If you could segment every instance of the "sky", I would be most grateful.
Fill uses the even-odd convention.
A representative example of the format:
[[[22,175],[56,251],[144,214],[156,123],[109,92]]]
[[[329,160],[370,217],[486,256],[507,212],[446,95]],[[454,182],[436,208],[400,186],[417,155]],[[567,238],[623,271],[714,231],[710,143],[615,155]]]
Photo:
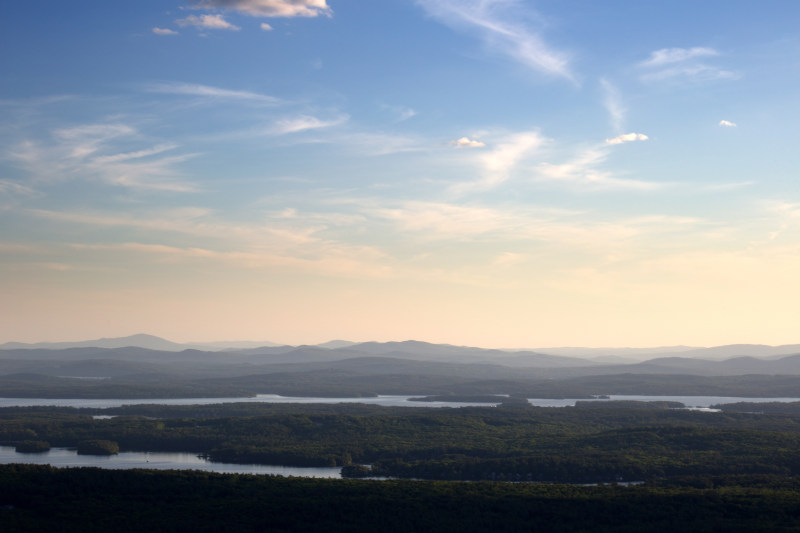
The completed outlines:
[[[619,1],[571,0],[194,0],[8,0],[0,3],[0,342],[64,341],[147,333],[179,341],[253,340],[306,345],[334,339],[391,341],[408,339],[488,347],[721,345],[735,343],[800,343],[800,4],[794,0]]]

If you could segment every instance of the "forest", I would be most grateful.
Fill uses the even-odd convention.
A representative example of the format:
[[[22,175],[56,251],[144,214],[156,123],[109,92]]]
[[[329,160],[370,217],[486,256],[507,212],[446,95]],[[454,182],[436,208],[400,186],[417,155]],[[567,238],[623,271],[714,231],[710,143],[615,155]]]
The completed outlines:
[[[113,443],[121,451],[169,451],[192,452],[219,462],[300,466],[343,466],[346,477],[374,476],[440,480],[494,480],[574,483],[607,483],[670,480],[691,476],[695,479],[718,476],[765,475],[790,477],[800,474],[800,415],[783,413],[701,412],[673,408],[662,402],[585,403],[569,408],[545,408],[514,406],[429,409],[399,408],[360,405],[224,404],[205,406],[131,406],[109,409],[39,408],[0,408],[0,445],[38,442],[57,447],[79,447],[90,440]],[[99,412],[114,418],[94,419]]]
[[[658,482],[632,487],[616,485],[592,486],[529,483],[417,481],[326,480],[181,471],[66,469],[32,465],[0,465],[0,520],[4,532],[58,531],[71,532],[104,531],[142,531],[209,532],[226,531],[427,532],[676,532],[796,532],[800,518],[800,486],[795,479],[775,476],[710,477],[711,485],[700,487]]]

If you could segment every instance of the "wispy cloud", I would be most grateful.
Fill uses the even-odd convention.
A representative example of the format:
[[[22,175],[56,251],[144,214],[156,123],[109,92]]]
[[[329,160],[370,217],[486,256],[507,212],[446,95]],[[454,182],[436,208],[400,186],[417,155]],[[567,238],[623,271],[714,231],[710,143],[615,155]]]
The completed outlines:
[[[306,115],[278,120],[272,132],[276,134],[286,134],[332,127],[338,125],[345,123],[350,118],[346,115],[342,115],[328,120],[323,120],[313,116]]]
[[[182,154],[171,156],[153,157],[178,147],[173,144],[161,144],[139,150],[120,151],[118,146],[127,146],[140,141],[138,131],[130,125],[119,123],[104,124],[88,124],[53,130],[51,141],[22,141],[8,150],[7,156],[12,162],[26,171],[33,182],[49,182],[69,180],[99,180],[108,183],[133,188],[179,191],[194,190],[191,185],[178,179],[178,174],[174,167],[179,163],[191,158],[194,154]]]
[[[724,79],[736,79],[740,77],[739,73],[714,66],[704,62],[702,58],[707,58],[719,56],[719,52],[711,48],[700,47],[692,48],[667,48],[653,51],[648,59],[639,63],[639,67],[647,71],[639,77],[645,82],[662,81],[670,79],[684,79],[694,81],[710,81]]]
[[[520,3],[506,0],[417,0],[418,4],[431,16],[454,28],[477,33],[486,45],[512,58],[516,61],[540,73],[566,78],[575,81],[570,70],[566,54],[555,50],[545,43],[539,33],[521,22],[532,17],[534,13],[520,9]]]
[[[329,16],[333,12],[325,0],[191,0],[190,5],[195,8],[202,9],[219,9],[228,10],[256,17],[306,17]]]
[[[260,25],[260,29],[264,31],[272,31],[273,29],[273,28],[270,24],[266,23],[261,23]]]
[[[650,57],[646,60],[640,63],[640,66],[647,67],[658,67],[669,64],[684,62],[693,58],[715,56],[720,54],[714,49],[703,47],[688,48],[690,49],[680,48],[666,48],[658,50],[652,52]]]
[[[152,32],[158,35],[177,35],[180,33],[176,31],[168,28],[153,27],[155,28],[152,28]]]
[[[25,185],[12,181],[4,179],[0,179],[0,195],[6,194],[7,195],[19,195],[30,196],[35,194],[35,191],[31,188]]]
[[[176,20],[176,24],[183,27],[192,26],[208,29],[237,31],[241,29],[241,28],[225,20],[222,15],[218,14],[214,15],[208,14],[198,16],[194,15],[190,15],[185,18]]]
[[[479,180],[468,182],[462,182],[451,187],[451,193],[461,194],[491,189],[500,185],[510,179],[513,171],[520,162],[534,153],[544,145],[548,140],[537,131],[523,132],[512,134],[493,144],[494,148],[480,158],[484,168],[483,177]]]
[[[381,108],[390,112],[394,117],[397,122],[401,122],[412,118],[417,115],[417,111],[411,108],[402,106],[393,105],[389,105],[383,104]]]
[[[100,146],[116,138],[133,135],[136,130],[129,125],[116,123],[114,124],[90,124],[55,130],[53,135],[62,141],[61,148],[66,148],[69,157],[74,158],[82,158],[90,155],[97,151]]]
[[[737,124],[727,120],[722,119],[718,124],[719,126],[726,127],[737,127]]]
[[[665,184],[634,179],[620,178],[611,171],[602,168],[609,155],[610,147],[621,143],[647,139],[645,135],[633,133],[607,140],[603,146],[595,146],[579,150],[575,156],[563,163],[542,162],[533,169],[532,173],[536,180],[560,182],[577,186],[584,190],[623,190],[646,191],[663,188]]]
[[[620,131],[623,127],[625,118],[626,110],[622,103],[621,97],[617,88],[612,83],[605,79],[601,79],[600,84],[604,93],[603,103],[606,110],[608,112],[612,128],[616,132]]]
[[[148,149],[141,150],[133,152],[115,154],[113,155],[99,157],[95,158],[95,162],[102,164],[123,162],[128,160],[141,158],[162,153],[166,151],[171,150],[177,147],[177,145],[171,144],[161,144]]]
[[[218,87],[198,84],[178,83],[164,83],[160,84],[151,84],[146,87],[147,92],[162,94],[169,94],[194,96],[218,99],[254,101],[276,104],[280,99],[268,95],[247,91],[226,89]]]

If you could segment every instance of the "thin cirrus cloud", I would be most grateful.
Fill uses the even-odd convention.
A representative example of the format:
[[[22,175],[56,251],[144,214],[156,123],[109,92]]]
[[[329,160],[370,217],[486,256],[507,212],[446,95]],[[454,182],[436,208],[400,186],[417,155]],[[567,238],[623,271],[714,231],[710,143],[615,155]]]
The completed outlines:
[[[332,11],[325,0],[194,0],[189,3],[192,8],[199,9],[219,9],[232,11],[251,16],[260,17],[305,17],[330,16]]]
[[[488,47],[497,50],[529,68],[545,74],[574,80],[565,54],[554,49],[547,45],[538,33],[520,22],[533,13],[510,9],[519,4],[502,0],[418,0],[417,3],[432,17],[453,28],[470,32],[476,32]]]
[[[600,84],[604,94],[603,104],[609,116],[612,128],[616,131],[621,130],[625,121],[626,110],[623,104],[619,91],[612,83],[605,79],[601,79]]]
[[[645,71],[639,78],[644,82],[663,81],[670,79],[698,81],[709,81],[725,79],[735,79],[741,76],[738,73],[720,68],[703,61],[708,58],[712,58],[720,55],[717,50],[705,47],[695,47],[691,48],[666,48],[653,51],[648,58],[637,65]]]
[[[176,144],[162,144],[134,151],[119,151],[120,144],[127,146],[139,139],[140,134],[134,127],[120,123],[103,124],[88,124],[53,130],[49,142],[28,140],[19,143],[9,151],[9,159],[19,168],[23,169],[33,183],[73,180],[94,180],[128,188],[170,191],[190,191],[195,189],[191,184],[181,181],[175,166],[191,158],[193,154],[183,154],[167,156],[161,154],[176,148]]]
[[[411,108],[403,106],[395,105],[382,104],[380,109],[387,111],[394,116],[394,120],[397,122],[402,122],[414,117],[418,114],[417,111]]]
[[[581,190],[616,190],[649,191],[663,188],[665,184],[634,179],[616,177],[614,173],[602,167],[609,155],[610,146],[621,144],[627,142],[646,140],[646,135],[635,133],[629,133],[607,140],[603,145],[583,149],[570,159],[561,163],[542,162],[531,172],[538,181],[550,181],[579,186]]]
[[[654,51],[647,60],[640,63],[640,66],[647,67],[659,67],[664,65],[678,63],[699,57],[716,56],[720,54],[714,49],[703,47],[694,47],[692,48],[666,48]]]
[[[271,131],[276,134],[286,134],[318,129],[326,128],[339,125],[349,120],[348,116],[344,115],[328,120],[323,120],[313,116],[305,115],[279,120]]]
[[[155,28],[152,28],[152,32],[157,35],[177,35],[180,33],[176,31],[168,28],[153,27]]]
[[[208,14],[204,14],[199,16],[194,15],[190,15],[185,18],[176,20],[175,23],[182,27],[191,26],[207,29],[237,31],[241,29],[241,28],[225,20],[222,15],[218,14],[214,15]]]
[[[718,124],[719,126],[733,128],[733,127],[737,127],[737,124],[733,122],[726,120],[722,119]]]
[[[234,90],[211,86],[198,84],[178,83],[165,83],[163,84],[152,84],[147,86],[145,90],[152,93],[182,95],[204,97],[218,99],[234,100],[257,101],[269,103],[278,103],[279,99],[271,96],[249,91]]]

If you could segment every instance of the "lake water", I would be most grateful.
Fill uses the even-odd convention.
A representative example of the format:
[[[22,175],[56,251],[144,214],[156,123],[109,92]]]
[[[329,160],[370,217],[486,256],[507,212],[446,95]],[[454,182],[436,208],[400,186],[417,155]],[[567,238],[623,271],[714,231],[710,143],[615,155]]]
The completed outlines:
[[[0,398],[0,407],[56,406],[61,407],[94,408],[112,408],[127,405],[155,404],[162,405],[202,405],[232,403],[298,403],[302,404],[321,403],[325,404],[358,403],[374,405],[428,408],[481,406],[496,406],[500,403],[456,402],[437,401],[431,402],[409,401],[413,396],[385,395],[374,397],[334,398],[306,397],[289,397],[270,394],[260,394],[254,397],[213,398],[131,399],[54,399],[32,398]],[[574,406],[577,401],[603,401],[622,400],[645,401],[672,401],[684,403],[688,408],[703,410],[714,404],[745,402],[799,402],[800,398],[783,397],[779,398],[756,398],[709,396],[656,396],[634,395],[612,395],[605,399],[548,399],[528,398],[530,405],[545,407],[563,407]]]
[[[129,469],[136,468],[159,469],[185,469],[198,470],[221,473],[260,474],[341,479],[341,467],[295,467],[268,465],[248,465],[210,462],[191,453],[135,452],[124,452],[111,456],[78,455],[74,449],[62,448],[52,448],[49,452],[32,454],[16,452],[14,447],[0,446],[0,463],[48,464],[57,467],[97,467],[111,469]]]
[[[709,396],[675,396],[617,395],[610,395],[609,398],[581,400],[571,399],[541,399],[529,398],[528,400],[532,405],[542,407],[563,407],[574,406],[577,401],[594,401],[598,402],[609,401],[670,401],[683,403],[688,409],[709,410],[710,405],[743,402],[754,402],[758,403],[775,402],[787,403],[800,401],[800,398],[789,398],[785,397],[775,398],[754,398]]]
[[[230,403],[298,403],[302,404],[319,403],[327,404],[348,403],[358,403],[374,405],[430,408],[480,406],[495,406],[501,403],[455,402],[435,401],[431,402],[409,401],[416,396],[383,395],[376,397],[333,398],[305,397],[289,397],[271,394],[260,394],[252,397],[216,398],[125,399],[58,399],[36,398],[0,398],[0,408],[9,407],[51,406],[85,408],[112,408],[127,405],[157,404],[162,405],[204,405]]]

